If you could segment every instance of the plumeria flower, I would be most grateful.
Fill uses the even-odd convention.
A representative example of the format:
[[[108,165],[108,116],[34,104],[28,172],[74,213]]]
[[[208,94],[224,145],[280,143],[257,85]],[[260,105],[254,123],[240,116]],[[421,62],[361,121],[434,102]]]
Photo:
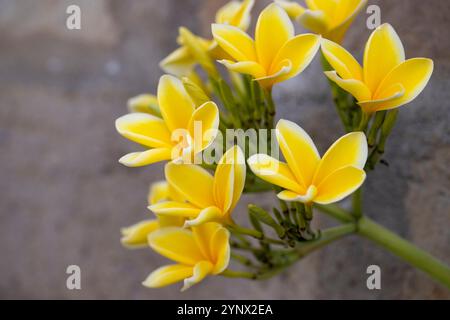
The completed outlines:
[[[159,111],[158,101],[156,96],[151,94],[140,94],[140,95],[130,98],[127,103],[127,106],[130,113],[148,113],[156,116],[161,117],[160,110]]]
[[[338,44],[324,39],[322,41],[322,51],[329,64],[336,70],[325,72],[326,76],[344,90],[353,95],[364,112],[370,114],[377,111],[396,108],[410,102],[420,94],[430,79],[433,69],[433,60],[425,58],[414,58],[406,60],[403,46],[395,30],[388,24],[383,24],[372,33],[366,45],[362,67],[351,54]]]
[[[142,166],[165,160],[179,160],[186,161],[209,146],[216,136],[219,122],[219,112],[215,102],[209,101],[197,107],[180,80],[172,76],[165,75],[160,78],[158,89],[158,105],[162,118],[146,113],[131,113],[116,119],[116,129],[123,136],[150,149],[145,151],[129,153],[121,158],[119,162],[130,167]]]
[[[205,39],[194,35],[185,28],[180,28],[180,35],[177,40],[180,47],[170,54],[160,62],[160,66],[165,72],[179,76],[185,76],[191,72],[198,62],[209,69],[209,60],[213,58],[218,59],[226,56],[214,40]],[[254,4],[254,0],[245,0],[243,1],[231,1],[218,10],[216,14],[216,23],[226,24],[238,27],[243,30],[247,30],[250,23],[250,12]]]
[[[139,222],[131,226],[122,229],[121,231],[122,235],[121,242],[124,246],[131,248],[137,248],[148,247],[148,235],[153,232],[161,228],[177,226],[180,227],[184,225],[184,219],[181,217],[167,216],[157,216],[157,219],[150,219]],[[175,200],[180,201],[184,201],[181,195],[171,186],[165,181],[159,181],[151,185],[148,195],[148,201],[149,205],[155,204],[161,201]]]
[[[251,75],[264,87],[269,88],[274,84],[294,77],[307,67],[320,47],[320,36],[312,34],[305,34],[294,36],[294,27],[285,11],[279,5],[271,4],[261,12],[257,22],[254,41],[248,34],[236,27],[224,24],[212,24],[212,31],[214,38],[224,51],[234,59],[218,61],[232,71]]]
[[[367,3],[367,0],[306,0],[306,8],[294,1],[276,0],[275,2],[284,8],[291,18],[297,20],[302,26],[311,31],[320,34],[326,38],[339,43],[344,37],[346,32],[357,15]]]
[[[280,120],[276,127],[276,136],[286,163],[280,161],[265,154],[257,154],[250,157],[248,163],[252,171],[260,178],[284,189],[277,195],[279,199],[287,201],[297,201],[309,204],[312,203],[327,204],[339,201],[359,188],[365,179],[366,175],[363,169],[367,158],[367,144],[365,135],[361,132],[352,132],[342,137],[333,144],[321,159],[313,142],[307,133],[295,123],[287,120]]]
[[[177,263],[161,267],[152,272],[143,283],[144,287],[157,288],[169,285],[184,280],[184,285],[182,291],[201,281],[208,275],[216,275],[221,273],[228,267],[230,255],[229,232],[218,223],[211,222],[202,225],[194,227],[190,230],[181,228],[166,228],[158,230],[150,234],[148,240],[151,248],[163,256]]]
[[[244,156],[242,151],[238,146],[234,146],[227,151],[220,160],[213,176],[206,170],[199,166],[190,164],[178,164],[171,162],[166,165],[165,170],[166,179],[173,187],[188,202],[172,201],[162,202],[149,206],[149,209],[159,216],[167,215],[172,216],[186,217],[185,227],[197,225],[211,221],[220,222],[224,224],[233,224],[231,217],[231,213],[235,207],[242,193],[245,182],[246,169]]]

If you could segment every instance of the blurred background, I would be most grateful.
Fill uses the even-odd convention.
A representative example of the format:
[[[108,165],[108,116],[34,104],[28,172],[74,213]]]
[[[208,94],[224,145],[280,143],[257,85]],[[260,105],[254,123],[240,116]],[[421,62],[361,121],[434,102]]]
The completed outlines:
[[[145,92],[154,93],[161,73],[157,63],[177,46],[175,41],[179,26],[185,26],[197,34],[209,37],[215,12],[227,0],[94,0],[0,0],[0,298],[123,299],[187,298],[192,299],[375,299],[450,298],[450,292],[421,273],[366,240],[351,236],[307,257],[277,277],[261,282],[212,277],[182,294],[179,285],[157,290],[143,288],[140,283],[153,270],[167,261],[148,250],[126,250],[120,244],[120,228],[149,217],[146,207],[146,196],[150,182],[162,179],[162,165],[131,169],[118,164],[119,157],[135,149],[134,144],[120,137],[114,129],[114,119],[126,113],[126,102],[129,97]],[[450,26],[450,2],[437,0],[369,0],[369,4],[379,4],[383,22],[390,22],[401,37],[408,57],[426,56],[435,60],[435,71],[428,86],[415,101],[402,109],[385,157],[390,167],[380,165],[366,182],[365,211],[369,216],[450,264],[450,104],[450,44],[448,33]],[[280,116],[295,121],[311,134],[322,152],[343,133],[335,113],[326,78],[321,72],[320,59],[316,58],[309,68],[300,76],[276,86],[274,94]],[[348,33],[344,45],[360,58],[370,32],[365,25],[367,14],[362,12]],[[366,267],[372,264],[380,265],[382,272],[382,289],[369,291],[366,286]],[[81,6],[82,29],[70,31],[66,27],[66,8],[72,4]],[[82,291],[66,289],[66,267],[72,264],[80,265]],[[245,196],[235,215],[245,220],[245,203],[254,202],[270,205],[271,196],[261,194],[253,197]],[[256,0],[252,22],[268,1]],[[321,215],[318,224],[324,226],[334,223]]]

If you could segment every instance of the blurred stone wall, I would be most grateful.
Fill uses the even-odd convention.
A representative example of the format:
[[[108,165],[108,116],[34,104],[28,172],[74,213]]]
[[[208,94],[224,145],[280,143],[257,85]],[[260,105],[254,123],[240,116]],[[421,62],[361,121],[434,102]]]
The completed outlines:
[[[147,274],[166,261],[148,250],[131,251],[121,248],[118,229],[148,216],[145,200],[149,183],[162,178],[162,165],[129,170],[117,163],[117,158],[136,147],[120,137],[114,130],[114,120],[126,112],[125,104],[128,97],[144,92],[154,92],[159,76],[158,62],[174,48],[178,25],[184,25],[199,34],[207,35],[214,12],[225,0],[148,0],[83,0],[0,0],[0,274],[0,298],[88,298],[162,299],[167,298],[277,299],[332,298],[388,299],[397,298],[450,298],[449,291],[433,282],[430,278],[365,240],[351,236],[309,256],[276,278],[262,282],[211,278],[183,294],[179,293],[179,285],[157,290],[144,289],[140,284]],[[403,40],[408,57],[425,56],[435,60],[435,71],[430,83],[419,98],[402,110],[386,155],[389,167],[380,166],[367,180],[365,211],[368,215],[450,264],[450,143],[449,120],[450,82],[449,1],[419,0],[371,1],[382,8],[382,21],[392,23]],[[325,78],[316,59],[303,75],[275,87],[275,97],[279,106],[279,115],[296,121],[312,135],[322,151],[343,133],[336,117]],[[362,13],[349,33],[345,44],[353,53],[361,55],[364,44],[370,32],[365,26],[366,15]],[[82,291],[70,291],[65,288],[66,266],[76,264],[82,268]],[[65,28],[66,9],[69,4],[80,4],[82,12],[82,30],[70,31]],[[366,267],[375,263],[382,268],[382,290],[369,291],[366,287]],[[253,201],[270,205],[265,195],[245,197],[235,215],[244,217],[245,203]],[[256,13],[268,2],[257,0]],[[320,225],[331,225],[332,221],[320,217]]]

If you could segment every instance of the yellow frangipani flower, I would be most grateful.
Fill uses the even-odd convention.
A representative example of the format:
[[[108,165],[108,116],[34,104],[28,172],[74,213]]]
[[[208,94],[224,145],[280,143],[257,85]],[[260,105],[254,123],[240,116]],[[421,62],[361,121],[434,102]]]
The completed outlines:
[[[433,69],[433,60],[425,58],[414,58],[406,60],[403,46],[399,37],[390,24],[383,24],[372,33],[366,45],[364,55],[362,67],[351,54],[338,44],[328,40],[322,39],[322,51],[329,64],[336,70],[325,72],[326,76],[344,90],[353,95],[364,112],[370,114],[377,111],[396,108],[410,102],[420,94],[430,79]]]
[[[357,15],[367,3],[367,0],[306,0],[307,9],[296,2],[281,0],[275,0],[276,3],[283,7],[291,18],[296,20],[307,29],[335,42],[341,42],[347,30]]]
[[[184,219],[181,217],[165,216],[157,216],[157,219],[151,219],[142,221],[121,230],[122,235],[121,242],[124,246],[132,248],[148,247],[148,235],[153,232],[161,228],[174,226],[181,227],[184,223]],[[148,195],[148,201],[149,205],[159,203],[157,202],[171,200],[183,201],[182,196],[172,187],[165,181],[159,181],[151,185]]]
[[[140,94],[140,95],[130,98],[127,103],[128,110],[132,113],[148,113],[155,116],[161,116],[158,104],[157,96],[150,94]]]
[[[134,167],[148,165],[159,161],[184,158],[200,152],[212,143],[216,135],[219,122],[219,112],[215,102],[209,101],[197,107],[180,80],[172,76],[165,75],[160,78],[158,89],[158,103],[162,118],[146,113],[131,113],[116,119],[116,129],[121,135],[150,149],[146,151],[130,153],[122,157],[119,162],[130,167]]]
[[[279,5],[271,4],[261,12],[257,22],[254,41],[248,34],[236,27],[224,24],[212,24],[212,31],[214,38],[224,51],[226,51],[234,60],[219,60],[231,71],[252,75],[264,87],[269,88],[274,84],[294,77],[306,68],[312,60],[320,46],[320,36],[312,34],[303,34],[294,36],[294,27],[285,11]]]
[[[252,171],[261,179],[286,189],[277,194],[278,198],[287,201],[297,201],[305,203],[313,203],[327,204],[339,201],[359,188],[365,179],[366,175],[363,169],[367,158],[367,144],[365,135],[361,132],[352,132],[342,137],[333,144],[321,159],[313,142],[307,133],[295,123],[287,120],[280,120],[276,127],[276,137],[287,164],[264,154],[257,154],[250,157],[247,161]]]
[[[177,40],[180,47],[167,56],[165,59],[160,62],[160,66],[165,72],[179,76],[185,76],[193,70],[196,64],[200,63],[208,69],[211,68],[209,59],[221,59],[225,57],[224,52],[219,48],[214,40],[205,39],[194,35],[185,28],[180,28],[180,35]],[[238,27],[243,30],[247,29],[250,23],[250,12],[254,4],[254,0],[245,0],[243,1],[231,1],[218,10],[216,14],[216,23],[226,24]]]
[[[192,227],[192,230],[180,228],[164,228],[151,233],[148,240],[151,248],[163,256],[176,262],[176,264],[169,265],[161,267],[152,272],[143,283],[144,287],[157,288],[169,285],[184,280],[184,285],[182,291],[201,281],[208,275],[216,275],[221,273],[228,267],[230,255],[229,232],[218,223],[210,222],[200,226]]]
[[[211,221],[220,222],[226,224],[232,224],[231,213],[236,205],[242,193],[245,182],[246,169],[244,156],[242,151],[238,146],[234,146],[227,151],[220,160],[213,177],[208,171],[197,165],[185,164],[178,164],[171,162],[166,165],[165,172],[166,179],[173,187],[188,202],[172,201],[162,202],[149,206],[149,209],[159,216],[167,215],[172,216],[178,216],[186,218],[185,226],[192,226]]]

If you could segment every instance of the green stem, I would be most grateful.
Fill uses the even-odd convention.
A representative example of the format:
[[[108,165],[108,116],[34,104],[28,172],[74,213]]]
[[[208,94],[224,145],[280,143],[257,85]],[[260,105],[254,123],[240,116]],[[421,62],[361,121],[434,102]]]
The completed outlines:
[[[415,267],[421,270],[450,289],[450,268],[444,263],[440,261],[425,251],[415,246],[409,242],[377,223],[366,217],[364,217],[359,220],[358,227],[359,234],[367,238],[401,258]]]
[[[363,187],[362,186],[359,188],[353,193],[352,198],[352,212],[355,218],[358,219],[362,216],[362,191]]]
[[[303,243],[299,244],[297,248],[295,249],[299,256],[299,257],[303,257],[311,252],[321,248],[334,241],[344,236],[356,232],[356,225],[353,223],[348,223],[339,226],[327,229],[321,232],[320,236],[317,240],[313,240]]]
[[[348,212],[337,205],[333,204],[325,205],[315,204],[315,208],[316,207],[321,211],[327,214],[333,218],[344,223],[354,221],[354,219]]]
[[[450,288],[450,268],[444,263],[423,250],[417,247],[408,241],[402,238],[386,228],[367,217],[363,216],[356,222],[359,235],[364,237],[372,241],[410,264],[426,273],[431,277],[449,288]],[[338,220],[344,222],[351,221],[355,219],[347,212],[337,206],[325,205],[316,205],[320,210]]]

